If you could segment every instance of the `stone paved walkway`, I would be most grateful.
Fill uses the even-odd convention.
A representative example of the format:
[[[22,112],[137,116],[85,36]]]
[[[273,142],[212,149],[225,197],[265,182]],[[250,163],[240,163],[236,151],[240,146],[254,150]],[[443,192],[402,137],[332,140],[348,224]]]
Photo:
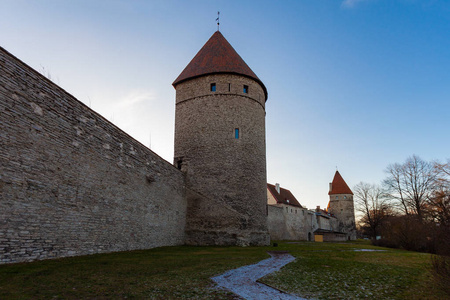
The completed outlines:
[[[272,256],[256,264],[246,266],[236,269],[228,271],[221,275],[212,278],[219,286],[225,288],[238,295],[246,299],[271,300],[279,299],[286,300],[294,299],[307,300],[296,296],[285,293],[256,281],[260,278],[270,273],[277,271],[287,264],[295,260],[294,257],[286,252],[267,252]]]

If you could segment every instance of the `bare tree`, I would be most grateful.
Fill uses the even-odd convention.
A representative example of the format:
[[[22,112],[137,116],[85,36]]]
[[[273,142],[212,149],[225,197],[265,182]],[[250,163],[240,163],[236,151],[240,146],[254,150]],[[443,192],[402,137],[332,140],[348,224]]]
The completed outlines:
[[[374,238],[379,234],[379,230],[383,221],[392,214],[388,200],[380,187],[381,186],[360,182],[353,188],[355,194],[356,210],[362,213],[362,217],[360,221],[364,227],[368,229],[371,237]]]
[[[450,226],[450,159],[445,163],[434,162],[435,178],[435,183],[434,190],[430,198],[429,212],[437,223],[438,222],[442,226]]]
[[[435,170],[437,174],[437,179],[443,182],[445,185],[450,186],[450,158],[449,160],[448,158],[447,163],[443,163],[435,162],[434,165]]]
[[[433,164],[425,161],[415,155],[411,156],[402,164],[390,164],[386,170],[388,176],[383,183],[387,191],[388,198],[398,201],[401,210],[407,215],[415,214],[422,220],[428,201],[433,192],[436,178],[436,173]]]
[[[435,244],[435,252],[437,255],[432,257],[432,264],[431,271],[438,286],[450,296],[450,288],[448,283],[450,282],[450,159],[448,159],[446,163],[441,163],[435,162],[434,166],[436,174],[436,180],[435,191],[430,200],[431,203],[430,208],[434,220],[439,226],[436,227]]]
[[[406,215],[410,214],[407,201],[406,196],[404,196],[404,190],[402,182],[403,182],[402,178],[404,173],[402,165],[396,163],[388,166],[385,172],[388,173],[388,177],[383,182],[384,187],[386,188],[388,197],[399,202],[398,204]]]

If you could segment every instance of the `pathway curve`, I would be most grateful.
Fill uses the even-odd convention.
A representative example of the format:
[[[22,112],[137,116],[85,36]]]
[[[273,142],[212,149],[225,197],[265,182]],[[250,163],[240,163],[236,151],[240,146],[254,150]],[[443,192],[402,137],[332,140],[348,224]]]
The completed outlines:
[[[228,271],[221,275],[212,278],[212,280],[222,287],[227,289],[240,296],[248,300],[252,299],[265,300],[263,299],[273,300],[277,299],[288,300],[294,299],[307,300],[297,296],[291,295],[270,287],[256,281],[268,274],[279,270],[287,264],[295,260],[293,256],[286,252],[280,251],[273,251],[268,253],[272,256],[270,258],[263,260],[256,264],[246,266]]]

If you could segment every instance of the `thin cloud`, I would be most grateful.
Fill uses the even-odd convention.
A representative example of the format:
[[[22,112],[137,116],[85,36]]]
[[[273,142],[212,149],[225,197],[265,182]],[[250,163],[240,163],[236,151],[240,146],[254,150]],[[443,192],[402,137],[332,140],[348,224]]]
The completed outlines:
[[[128,95],[117,102],[116,105],[119,108],[129,107],[135,105],[144,101],[149,101],[155,99],[154,93],[147,91],[133,91]]]
[[[369,0],[344,0],[341,5],[343,7],[348,8],[352,8],[356,6],[358,4],[363,2],[367,2]]]

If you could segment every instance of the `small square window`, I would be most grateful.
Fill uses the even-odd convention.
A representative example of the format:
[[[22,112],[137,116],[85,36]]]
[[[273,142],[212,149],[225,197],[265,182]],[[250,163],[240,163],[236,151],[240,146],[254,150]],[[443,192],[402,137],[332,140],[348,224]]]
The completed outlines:
[[[235,139],[239,139],[239,128],[235,128]]]
[[[336,199],[338,199],[338,196],[336,196]]]
[[[210,91],[215,92],[216,90],[216,83],[211,83],[210,87]]]
[[[248,92],[248,87],[249,86],[245,85],[243,87],[243,93],[247,94]]]

